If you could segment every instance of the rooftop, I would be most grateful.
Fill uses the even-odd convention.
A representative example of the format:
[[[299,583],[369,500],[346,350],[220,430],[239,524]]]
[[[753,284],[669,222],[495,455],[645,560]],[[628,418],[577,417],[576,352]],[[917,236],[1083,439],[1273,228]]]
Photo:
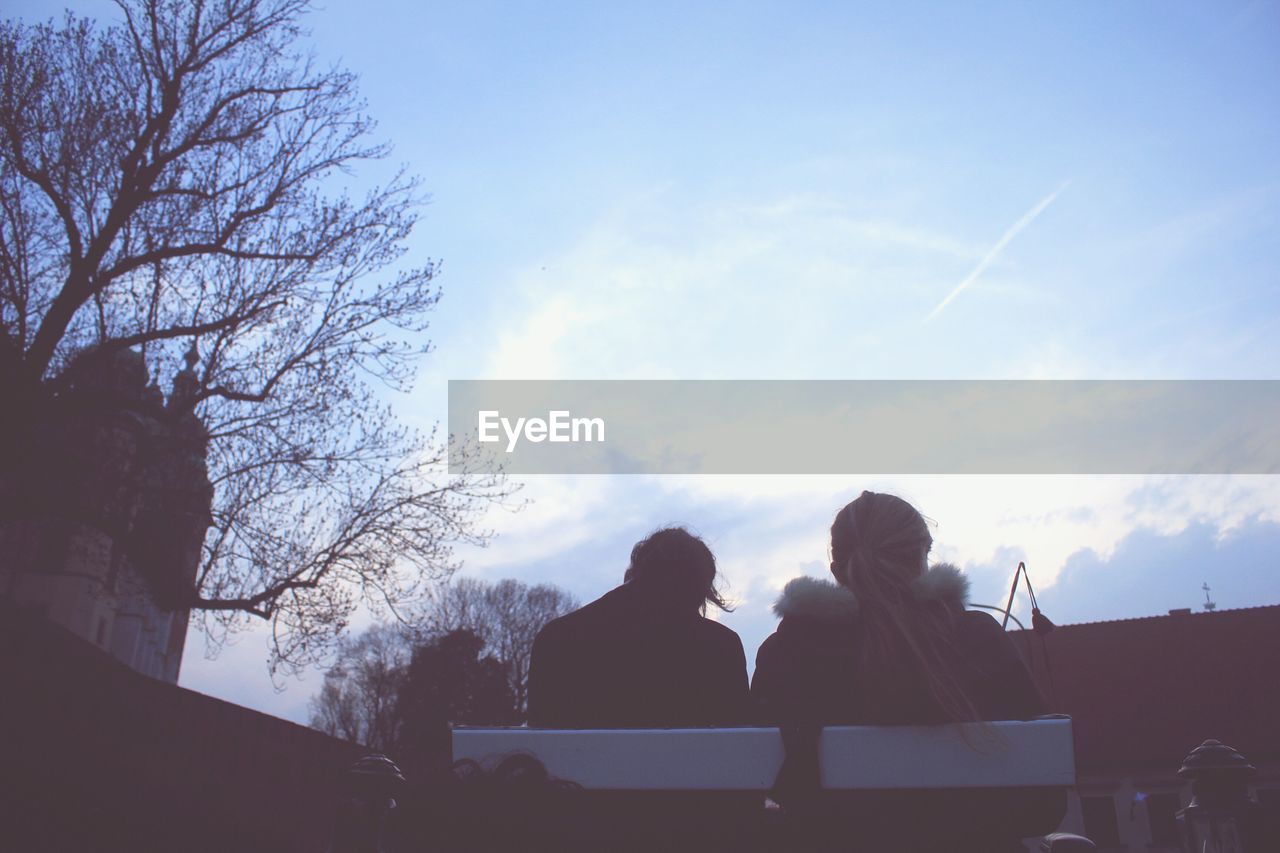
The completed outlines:
[[[1042,640],[1029,631],[1010,632],[1055,711],[1071,714],[1075,721],[1077,763],[1083,773],[1121,769],[1173,776],[1187,753],[1207,738],[1215,738],[1238,749],[1256,764],[1280,762],[1280,730],[1275,723],[1280,707],[1280,605],[1207,612],[1175,612],[1169,615],[1059,626]]]

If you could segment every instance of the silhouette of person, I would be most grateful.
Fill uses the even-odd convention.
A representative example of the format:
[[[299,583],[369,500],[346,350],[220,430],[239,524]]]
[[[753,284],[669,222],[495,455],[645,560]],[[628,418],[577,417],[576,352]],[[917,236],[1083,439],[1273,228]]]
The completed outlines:
[[[743,725],[749,716],[749,690],[742,642],[734,631],[704,616],[707,604],[729,609],[715,587],[716,571],[714,555],[701,539],[679,527],[658,530],[634,546],[622,585],[576,611],[547,624],[534,641],[529,678],[529,721],[532,726],[572,728],[645,728]]]
[[[1060,789],[824,793],[818,790],[818,733],[824,724],[902,725],[1031,718],[1049,711],[1016,649],[997,621],[984,612],[965,609],[968,582],[953,565],[927,566],[932,539],[923,516],[907,502],[893,495],[865,492],[838,512],[831,529],[831,572],[836,582],[807,578],[791,580],[773,608],[782,622],[758,651],[751,693],[762,722],[782,727],[788,755],[773,795],[792,813],[811,849],[850,841],[849,830],[867,850],[1022,850],[1016,838],[1053,832],[1065,809],[1065,792]]]

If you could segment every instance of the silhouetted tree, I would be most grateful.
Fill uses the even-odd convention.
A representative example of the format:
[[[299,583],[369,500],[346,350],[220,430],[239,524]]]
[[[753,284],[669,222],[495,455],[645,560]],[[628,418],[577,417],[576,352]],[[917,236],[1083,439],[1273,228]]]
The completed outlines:
[[[484,654],[485,639],[464,629],[450,632],[415,649],[399,692],[396,712],[400,723],[397,751],[407,766],[424,769],[445,764],[450,753],[449,730],[450,725],[510,725],[516,722],[505,666],[495,658]]]
[[[341,642],[335,665],[327,671],[319,694],[311,699],[312,727],[332,735],[385,752],[394,752],[397,747],[401,721],[398,712],[398,701],[412,651],[407,634],[399,626],[375,625],[357,637]]]
[[[118,0],[122,22],[105,28],[69,14],[61,24],[0,23],[0,383],[6,410],[0,478],[20,481],[23,436],[39,431],[40,402],[64,391],[72,357],[91,346],[102,354],[139,349],[157,379],[177,375],[185,352],[199,361],[170,407],[198,414],[206,426],[214,505],[198,575],[183,604],[202,611],[215,639],[253,616],[273,623],[274,665],[296,666],[319,659],[357,606],[397,607],[419,594],[423,580],[444,579],[454,568],[450,544],[483,539],[469,523],[477,504],[504,494],[491,476],[444,478],[442,446],[402,428],[371,390],[370,381],[405,390],[428,344],[421,335],[439,295],[432,261],[412,268],[399,263],[421,199],[416,179],[402,174],[354,199],[337,183],[361,162],[382,158],[389,148],[375,142],[351,72],[319,65],[296,46],[307,0]]]
[[[513,710],[522,722],[526,714],[529,664],[534,639],[543,626],[552,620],[576,609],[580,604],[569,592],[557,586],[542,584],[531,586],[508,578],[492,584],[472,578],[458,578],[429,591],[427,599],[428,606],[422,617],[423,624],[436,633],[464,629],[484,638],[486,651],[502,663],[505,668],[514,703]]]

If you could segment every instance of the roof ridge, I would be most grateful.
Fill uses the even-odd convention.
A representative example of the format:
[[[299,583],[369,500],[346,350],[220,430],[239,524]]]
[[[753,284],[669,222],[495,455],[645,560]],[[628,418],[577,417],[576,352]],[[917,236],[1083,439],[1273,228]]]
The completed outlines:
[[[1133,622],[1179,617],[1210,617],[1242,612],[1275,609],[1280,611],[1280,603],[1267,605],[1254,605],[1246,607],[1219,609],[1211,611],[1199,611],[1187,607],[1188,612],[1170,612],[1149,615],[1068,623],[1057,623],[1056,627],[1061,629],[1084,626]]]

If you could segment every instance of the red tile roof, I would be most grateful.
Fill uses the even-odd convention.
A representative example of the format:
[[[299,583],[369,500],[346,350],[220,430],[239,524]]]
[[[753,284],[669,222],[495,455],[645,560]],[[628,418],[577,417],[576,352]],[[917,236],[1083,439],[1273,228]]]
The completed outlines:
[[[1182,613],[1165,616],[1059,626],[1042,640],[1030,632],[1012,631],[1017,647],[1030,656],[1031,670],[1055,709],[1074,716],[1077,760],[1081,773],[1120,770],[1173,775],[1188,752],[1207,738],[1215,738],[1238,749],[1255,763],[1280,761],[1280,611],[1280,605],[1223,611]]]

